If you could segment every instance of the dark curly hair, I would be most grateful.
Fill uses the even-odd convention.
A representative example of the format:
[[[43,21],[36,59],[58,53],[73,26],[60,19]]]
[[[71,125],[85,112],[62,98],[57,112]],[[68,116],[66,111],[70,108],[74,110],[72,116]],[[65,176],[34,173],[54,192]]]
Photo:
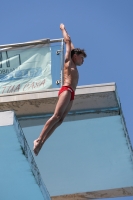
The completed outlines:
[[[79,55],[79,54],[83,54],[84,57],[87,57],[87,54],[86,54],[84,49],[76,48],[72,50],[71,53],[71,59],[75,53],[76,54]]]

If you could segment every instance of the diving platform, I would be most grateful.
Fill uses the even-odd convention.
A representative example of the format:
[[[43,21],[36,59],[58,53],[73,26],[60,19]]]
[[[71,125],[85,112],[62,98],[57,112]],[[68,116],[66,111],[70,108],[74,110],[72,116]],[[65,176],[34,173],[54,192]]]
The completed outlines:
[[[48,199],[48,192],[52,200],[76,200],[118,197],[133,196],[133,151],[123,114],[120,101],[118,95],[117,88],[115,83],[109,83],[103,84],[81,86],[77,86],[75,99],[71,110],[60,127],[56,129],[54,134],[48,139],[37,157],[33,156],[41,176],[42,180],[46,186],[45,190]],[[45,122],[53,113],[58,97],[58,88],[54,88],[41,91],[21,93],[0,94],[0,106],[2,123],[13,117],[15,112],[17,122],[21,128],[32,153],[33,141],[39,134]],[[28,165],[18,142],[15,126],[12,120],[10,123],[1,126],[1,137],[8,143],[4,146],[1,138],[2,152],[2,156],[6,152],[5,156],[2,157],[3,163],[8,161],[7,156],[14,161],[14,172],[13,178],[22,167],[17,160],[22,159],[22,161],[27,167],[22,178],[28,183],[27,178],[31,178],[30,186],[31,190],[39,192],[39,188],[36,183]],[[10,149],[9,142],[13,149],[11,152]],[[5,169],[4,163],[1,171]],[[5,165],[10,167],[10,162]],[[3,113],[7,113],[5,119]],[[16,138],[11,144],[12,138]],[[40,192],[40,200],[43,196]],[[13,156],[16,152],[18,156]],[[5,176],[3,174],[3,181]],[[15,169],[15,163],[17,163]],[[33,189],[35,186],[36,190]],[[18,185],[19,178],[17,182]]]
[[[0,110],[14,110],[16,115],[19,119],[21,121],[35,118],[39,117],[40,118],[53,113],[55,108],[58,97],[58,88],[53,88],[55,89],[49,89],[39,92],[41,91],[34,92],[24,93],[7,94],[1,94],[0,97]],[[71,109],[71,113],[84,112],[90,112],[94,116],[100,117],[105,116],[114,115],[119,113],[119,102],[116,93],[116,87],[115,83],[108,83],[106,84],[89,85],[85,86],[78,86],[76,90],[75,101],[74,99],[73,105]],[[24,124],[21,122],[21,126],[29,126],[25,124]]]

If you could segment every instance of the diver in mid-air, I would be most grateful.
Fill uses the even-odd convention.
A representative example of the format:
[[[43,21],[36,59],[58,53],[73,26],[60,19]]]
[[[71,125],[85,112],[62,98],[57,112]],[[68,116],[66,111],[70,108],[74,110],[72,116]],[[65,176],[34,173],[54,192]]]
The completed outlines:
[[[78,83],[79,76],[77,68],[77,66],[81,66],[83,64],[85,56],[86,57],[87,56],[84,50],[79,48],[74,48],[71,39],[66,30],[64,24],[60,24],[60,28],[62,32],[66,46],[65,60],[64,67],[64,81],[63,85],[59,91],[58,96],[59,96],[58,100],[54,113],[51,118],[47,121],[43,128],[41,133],[40,134],[39,138],[34,141],[34,146],[33,150],[36,156],[39,152],[42,146],[49,137],[54,131],[63,121],[66,115],[67,115],[71,108],[73,103],[76,87]]]

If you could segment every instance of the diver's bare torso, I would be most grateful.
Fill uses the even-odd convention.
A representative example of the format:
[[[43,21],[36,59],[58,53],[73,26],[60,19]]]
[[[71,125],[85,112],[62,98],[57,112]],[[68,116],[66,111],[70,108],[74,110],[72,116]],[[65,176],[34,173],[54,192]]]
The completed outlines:
[[[78,83],[79,75],[76,65],[74,64],[72,60],[68,61],[68,62],[64,64],[64,78],[63,76],[64,80],[64,84],[62,85],[66,86],[70,86],[75,92],[76,87]]]

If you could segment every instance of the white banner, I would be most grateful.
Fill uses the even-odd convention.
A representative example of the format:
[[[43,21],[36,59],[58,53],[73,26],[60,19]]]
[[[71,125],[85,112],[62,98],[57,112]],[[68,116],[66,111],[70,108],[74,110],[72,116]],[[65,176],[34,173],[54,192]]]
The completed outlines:
[[[50,88],[52,87],[51,65],[51,52],[49,44],[40,44],[38,45],[37,45],[11,49],[0,49],[0,94],[8,93],[12,93],[38,91]]]

